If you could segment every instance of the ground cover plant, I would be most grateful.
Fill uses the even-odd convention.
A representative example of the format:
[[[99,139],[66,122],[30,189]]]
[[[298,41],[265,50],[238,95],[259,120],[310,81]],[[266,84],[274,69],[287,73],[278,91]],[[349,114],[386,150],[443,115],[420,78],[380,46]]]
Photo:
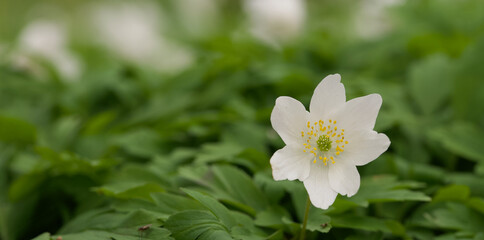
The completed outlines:
[[[388,150],[373,161],[357,168],[362,180],[359,189],[352,197],[338,195],[328,210],[310,206],[304,239],[484,239],[484,69],[481,65],[484,54],[484,2],[477,0],[367,1],[282,1],[269,8],[257,1],[199,0],[121,2],[113,1],[5,1],[0,4],[0,239],[72,240],[203,239],[300,239],[308,193],[301,181],[274,181],[270,157],[286,145],[271,125],[271,114],[279,95],[297,98],[308,110],[313,91],[325,76],[338,73],[342,76],[347,100],[377,92],[383,99],[374,130],[387,136],[391,142]]]

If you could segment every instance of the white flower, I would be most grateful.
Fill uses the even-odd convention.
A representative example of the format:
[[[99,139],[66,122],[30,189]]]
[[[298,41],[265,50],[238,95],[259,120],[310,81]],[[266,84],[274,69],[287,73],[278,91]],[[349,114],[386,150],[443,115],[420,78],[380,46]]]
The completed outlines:
[[[389,138],[384,134],[378,133],[373,130],[378,113],[383,100],[379,94],[372,94],[346,101],[345,91],[339,73],[325,77],[315,90],[310,103],[310,112],[298,101],[292,98],[283,96],[278,98],[271,115],[272,126],[286,144],[285,147],[275,152],[270,161],[275,180],[298,180],[303,181],[313,205],[319,208],[326,209],[333,203],[338,193],[350,197],[356,193],[360,185],[360,177],[356,167],[369,163],[386,151],[390,144]]]
[[[244,3],[245,10],[249,16],[251,27],[251,31],[254,36],[271,45],[277,46],[281,43],[288,41],[297,37],[302,31],[306,15],[304,0],[245,0]]]
[[[123,2],[112,4],[99,3],[92,5],[89,11],[92,26],[98,42],[109,50],[123,59],[142,66],[146,66],[161,72],[170,73],[176,73],[185,69],[191,65],[193,61],[193,55],[189,50],[174,42],[164,37],[162,33],[164,19],[160,6],[154,2],[148,1],[141,2]]]
[[[388,10],[393,7],[403,4],[406,0],[365,0],[360,2],[360,6],[355,14],[354,23],[355,31],[361,38],[368,39],[379,37],[385,33],[392,29],[393,25]]]
[[[23,65],[32,61],[31,57],[39,57],[51,63],[62,77],[67,80],[74,80],[78,79],[82,71],[82,65],[78,58],[68,48],[68,35],[64,26],[56,21],[48,20],[37,20],[30,23],[24,28],[20,34],[18,52],[14,57],[14,62],[19,65]]]

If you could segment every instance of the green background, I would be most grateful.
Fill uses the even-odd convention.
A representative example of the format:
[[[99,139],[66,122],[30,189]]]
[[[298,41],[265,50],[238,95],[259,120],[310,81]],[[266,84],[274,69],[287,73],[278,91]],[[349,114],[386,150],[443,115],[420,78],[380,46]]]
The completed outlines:
[[[388,135],[392,143],[388,151],[369,164],[358,168],[362,179],[360,191],[352,198],[339,196],[328,210],[311,208],[306,239],[484,239],[484,2],[479,0],[409,0],[383,10],[390,27],[382,33],[363,38],[353,26],[364,1],[306,1],[306,23],[295,38],[276,46],[259,41],[250,34],[247,16],[240,1],[218,0],[218,15],[210,27],[198,34],[189,31],[173,0],[155,2],[164,12],[163,36],[190,49],[194,62],[181,71],[167,73],[122,59],[93,42],[82,7],[92,2],[72,1],[0,1],[0,104],[0,239],[56,239],[59,235],[65,240],[88,239],[295,239],[299,234],[307,194],[301,182],[273,181],[269,161],[271,154],[285,145],[270,126],[270,113],[278,96],[292,96],[308,106],[313,90],[322,78],[329,74],[340,73],[349,99],[373,93],[381,94],[383,103],[375,129]],[[25,25],[37,17],[43,4],[58,8],[69,30],[68,48],[77,55],[84,66],[82,74],[77,81],[66,81],[47,60],[32,58],[45,73],[39,76],[14,64],[11,57],[17,48],[20,33]],[[363,23],[370,29],[383,21]]]

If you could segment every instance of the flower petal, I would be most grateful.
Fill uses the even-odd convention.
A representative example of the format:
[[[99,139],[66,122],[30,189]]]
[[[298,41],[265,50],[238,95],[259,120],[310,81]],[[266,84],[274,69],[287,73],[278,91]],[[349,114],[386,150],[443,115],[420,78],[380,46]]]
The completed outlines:
[[[309,195],[312,204],[316,207],[323,209],[328,209],[334,202],[337,194],[330,186],[328,180],[328,168],[323,165],[324,164],[318,163],[311,165],[311,170],[308,178],[304,179],[304,185]]]
[[[385,134],[374,131],[369,131],[362,130],[358,131],[347,131],[345,135],[349,141],[345,148],[344,154],[340,155],[344,158],[350,160],[357,166],[364,165],[374,160],[379,157],[382,153],[386,151],[391,143],[389,139]]]
[[[316,88],[312,97],[310,105],[310,109],[311,115],[315,115],[317,119],[323,118],[326,115],[343,106],[346,100],[344,85],[340,82],[342,77],[338,74],[332,74],[334,75],[329,75],[322,80]]]
[[[347,102],[342,109],[342,111],[337,114],[339,121],[341,125],[340,126],[346,129],[367,129],[372,130],[374,127],[378,113],[382,103],[382,97],[378,94],[371,94],[366,96],[355,98]]]
[[[358,190],[360,185],[360,176],[357,170],[356,166],[353,165],[351,161],[345,161],[345,159],[339,159],[333,164],[329,164],[329,169],[328,173],[329,183],[332,189],[342,195],[346,195],[349,197],[353,196]]]
[[[271,115],[271,122],[274,129],[279,135],[282,139],[287,145],[294,145],[300,143],[301,138],[300,136],[300,132],[304,127],[309,115],[304,106],[298,101],[290,97],[283,96],[276,99],[276,103]]]
[[[288,146],[283,147],[285,148],[280,149],[274,153],[270,160],[271,165],[273,173],[273,178],[278,181],[281,180],[293,180],[297,179],[301,181],[305,180],[309,176],[310,170],[310,160],[315,157],[312,154],[304,153],[302,149],[303,148],[299,149]]]

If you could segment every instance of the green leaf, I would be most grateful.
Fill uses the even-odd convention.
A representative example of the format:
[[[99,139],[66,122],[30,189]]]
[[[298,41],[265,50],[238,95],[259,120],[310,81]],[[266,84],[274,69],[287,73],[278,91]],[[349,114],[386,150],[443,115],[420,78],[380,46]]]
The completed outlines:
[[[235,220],[232,216],[227,208],[223,205],[213,198],[203,193],[192,190],[186,189],[182,189],[183,191],[199,202],[211,211],[224,225],[225,226],[229,229],[235,225]]]
[[[162,193],[152,193],[151,196],[160,212],[161,211],[172,214],[180,211],[187,210],[200,210],[205,209],[199,202],[190,198],[164,192]]]
[[[412,66],[410,70],[410,93],[413,97],[420,108],[420,110],[426,114],[434,113],[444,102],[449,96],[452,85],[452,64],[446,55],[433,55]]]
[[[394,176],[376,176],[369,178],[363,178],[361,183],[361,187],[355,196],[347,199],[362,206],[368,206],[368,203],[373,202],[384,202],[407,201],[429,201],[432,199],[424,194],[425,193],[409,190],[409,189],[413,188],[422,187],[421,183],[408,181],[406,182],[398,182]]]
[[[484,136],[484,131],[480,128],[473,124],[468,122],[455,122],[450,125],[434,129],[428,135],[435,141],[440,143],[449,151],[457,155],[465,157],[471,160],[478,161],[476,162],[484,163],[484,139],[481,137]]]
[[[22,120],[14,118],[3,116],[0,115],[0,141],[7,143],[26,144],[33,144],[36,140],[36,128],[31,124]]]
[[[215,175],[216,179],[220,184],[221,188],[220,190],[226,193],[224,197],[235,202],[239,202],[247,205],[252,208],[250,212],[252,215],[256,211],[260,211],[265,209],[268,207],[268,203],[267,199],[249,176],[238,168],[228,165],[219,165],[212,168]]]
[[[58,235],[62,237],[62,240],[109,240],[139,240],[140,238],[150,240],[174,240],[169,236],[170,232],[165,229],[160,228],[156,227],[150,227],[149,229],[142,232],[138,231],[138,228],[133,228],[128,231],[128,233],[117,233],[109,231],[101,230],[90,230],[77,233],[68,234],[64,235]]]
[[[205,239],[209,240],[213,237],[220,239],[231,239],[227,229],[213,214],[207,211],[193,210],[189,210],[176,213],[170,217],[165,223],[164,227],[172,232],[172,236],[176,239]]]
[[[367,216],[345,215],[339,216],[333,216],[331,219],[331,223],[334,228],[347,228],[363,230],[368,231],[380,231],[394,234],[399,236],[404,235],[405,229],[399,222],[392,220],[388,220]]]
[[[467,203],[468,206],[476,210],[482,214],[484,214],[484,199],[482,198],[470,198]]]
[[[31,240],[51,240],[50,235],[51,237],[50,233],[46,233],[48,232],[44,233],[38,236]]]
[[[464,185],[451,185],[443,188],[440,188],[435,195],[433,199],[434,202],[445,201],[463,201],[468,199],[470,195],[470,188]]]
[[[322,210],[313,208],[310,212],[308,218],[307,226],[307,230],[312,231],[317,231],[322,233],[326,233],[330,231],[331,227],[331,218],[323,213]]]
[[[121,182],[108,184],[101,187],[97,187],[93,189],[95,191],[100,194],[102,194],[107,196],[114,197],[122,199],[129,199],[131,198],[136,199],[140,199],[151,200],[151,193],[160,192],[166,191],[159,185],[155,183],[136,182],[128,181],[124,181],[126,182]]]

